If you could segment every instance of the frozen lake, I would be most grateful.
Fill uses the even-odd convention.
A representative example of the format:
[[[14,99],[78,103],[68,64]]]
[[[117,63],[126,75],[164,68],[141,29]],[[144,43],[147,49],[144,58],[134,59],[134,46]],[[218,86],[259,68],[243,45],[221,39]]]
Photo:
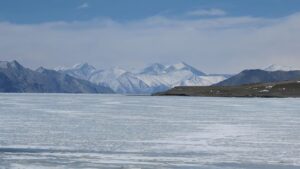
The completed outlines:
[[[85,168],[117,168],[132,169],[143,168],[226,169],[300,169],[300,99],[225,98],[175,97],[130,96],[110,95],[83,95],[61,94],[0,94],[0,169],[7,169],[14,168],[18,169]]]

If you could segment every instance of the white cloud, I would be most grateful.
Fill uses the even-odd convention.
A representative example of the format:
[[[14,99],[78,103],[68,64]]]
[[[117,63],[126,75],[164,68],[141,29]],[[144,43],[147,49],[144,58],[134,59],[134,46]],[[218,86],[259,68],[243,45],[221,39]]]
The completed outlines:
[[[84,9],[89,7],[89,4],[86,2],[85,2],[79,6],[78,5],[78,9]]]
[[[218,9],[212,8],[214,9],[201,9],[187,12],[186,15],[189,16],[225,16],[227,14],[224,10]]]
[[[226,73],[237,72],[246,68],[254,68],[265,67],[271,64],[280,64],[295,67],[300,67],[300,14],[298,14],[276,19],[272,19],[249,17],[227,17],[204,19],[183,20],[164,17],[154,17],[138,21],[125,23],[120,23],[109,19],[101,20],[95,20],[87,22],[57,22],[40,24],[24,25],[13,24],[4,22],[0,23],[0,60],[9,60],[16,59],[28,66],[37,67],[40,65],[48,67],[69,66],[78,62],[88,62],[100,68],[104,68],[108,66],[138,67],[148,63],[157,62],[162,62],[167,63],[180,61],[184,61],[193,65],[204,71],[211,73]]]

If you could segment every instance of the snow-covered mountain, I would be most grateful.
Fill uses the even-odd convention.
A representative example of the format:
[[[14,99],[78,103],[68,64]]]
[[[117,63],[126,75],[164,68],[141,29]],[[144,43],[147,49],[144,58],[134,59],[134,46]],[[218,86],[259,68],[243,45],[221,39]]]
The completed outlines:
[[[55,69],[56,71],[63,72],[77,78],[85,80],[88,80],[92,74],[96,71],[96,68],[91,65],[90,65],[87,63],[80,63],[82,64],[77,64],[72,67],[73,68],[68,68],[60,67]]]
[[[167,67],[166,71],[168,72],[181,71],[188,71],[192,73],[197,76],[205,76],[206,74],[189,65],[183,62],[181,62],[176,64],[168,66]]]
[[[136,75],[123,69],[117,67],[115,68],[111,68],[111,69],[95,71],[90,77],[89,80],[91,82],[112,88],[116,93],[137,93],[135,94],[142,93],[150,93],[151,88],[141,80],[140,79],[136,77]]]
[[[23,66],[16,61],[9,62],[5,61],[0,61],[0,92],[5,92],[28,93],[113,93],[112,89],[105,86],[98,85],[85,80],[79,79],[57,71],[44,68],[40,67],[36,70],[32,70]]]
[[[294,68],[286,66],[283,66],[274,64],[272,65],[271,65],[264,69],[266,71],[271,71],[269,72],[276,71],[289,71],[296,70]]]
[[[226,77],[221,75],[208,75],[185,63],[181,62],[176,64],[170,65],[166,65],[155,63],[139,71],[131,72],[124,69],[118,68],[114,68],[103,70],[96,70],[94,67],[87,64],[78,64],[69,69],[64,68],[60,70],[60,71],[75,77],[87,80],[94,83],[109,87],[117,93],[138,94],[147,94],[155,92],[163,91],[176,86],[205,86],[214,84],[226,79]]]
[[[183,62],[181,62],[176,64],[170,65],[165,65],[157,63],[155,63],[145,68],[141,71],[140,70],[140,74],[154,75],[158,75],[162,74],[175,72],[178,71],[188,71],[198,76],[202,76],[206,75],[206,74],[187,64]]]
[[[156,75],[164,73],[166,73],[166,71],[167,67],[164,65],[159,63],[155,63],[145,68],[141,71],[140,70],[140,74]]]

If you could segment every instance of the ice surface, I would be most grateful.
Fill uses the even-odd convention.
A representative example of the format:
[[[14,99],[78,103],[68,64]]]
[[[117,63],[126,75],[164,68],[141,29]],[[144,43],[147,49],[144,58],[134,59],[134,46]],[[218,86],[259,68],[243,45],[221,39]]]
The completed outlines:
[[[222,98],[178,97],[127,96],[115,95],[89,95],[55,94],[0,94],[0,169],[12,169],[93,168],[147,168],[222,169],[293,169],[300,168],[300,99]]]

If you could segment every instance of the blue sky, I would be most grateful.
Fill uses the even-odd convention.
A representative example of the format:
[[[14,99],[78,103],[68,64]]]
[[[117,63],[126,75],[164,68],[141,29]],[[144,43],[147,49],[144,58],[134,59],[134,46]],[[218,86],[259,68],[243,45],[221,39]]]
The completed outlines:
[[[294,0],[25,0],[0,0],[0,60],[17,60],[29,67],[35,68],[41,65],[50,68],[61,66],[69,66],[81,62],[88,62],[99,68],[118,66],[129,68],[138,68],[154,62],[171,63],[183,61],[189,63],[203,71],[210,73],[235,73],[247,68],[259,68],[266,67],[271,64],[278,64],[300,68],[300,0]]]
[[[55,21],[84,21],[99,18],[110,18],[118,21],[123,22],[141,19],[155,15],[177,16],[188,11],[198,9],[208,9],[215,8],[227,11],[228,15],[233,16],[273,17],[280,17],[289,15],[296,12],[300,11],[300,0],[25,0],[0,0],[0,19],[3,21],[7,21],[15,23],[37,23]],[[83,4],[84,8],[80,8]]]

